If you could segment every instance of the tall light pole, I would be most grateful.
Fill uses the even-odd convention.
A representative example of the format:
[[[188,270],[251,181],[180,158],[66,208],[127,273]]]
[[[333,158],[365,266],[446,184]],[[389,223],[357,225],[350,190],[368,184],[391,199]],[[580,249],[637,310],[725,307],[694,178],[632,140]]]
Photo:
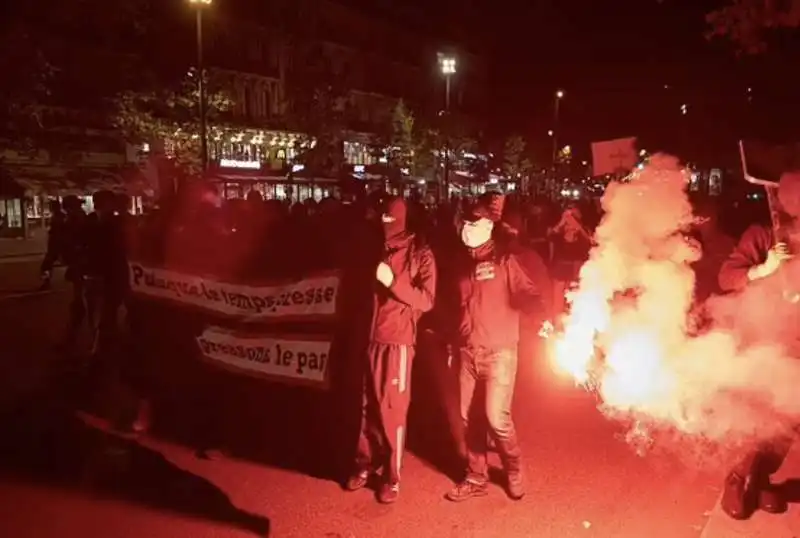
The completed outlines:
[[[443,199],[446,200],[449,198],[449,126],[450,104],[451,78],[456,72],[456,61],[455,57],[439,53],[438,57],[440,69],[442,74],[445,78],[445,133],[443,179],[442,183],[443,193]]]
[[[559,115],[560,103],[565,94],[563,90],[556,90],[554,97],[554,124],[551,132],[552,142],[552,166],[554,173],[556,169],[556,165],[558,149],[558,141]]]
[[[200,120],[201,158],[203,171],[207,171],[208,163],[207,117],[206,110],[206,102],[205,71],[203,53],[203,12],[206,7],[212,4],[212,0],[188,0],[190,4],[194,7],[196,14],[197,54],[197,64],[198,86],[199,101],[198,105]]]

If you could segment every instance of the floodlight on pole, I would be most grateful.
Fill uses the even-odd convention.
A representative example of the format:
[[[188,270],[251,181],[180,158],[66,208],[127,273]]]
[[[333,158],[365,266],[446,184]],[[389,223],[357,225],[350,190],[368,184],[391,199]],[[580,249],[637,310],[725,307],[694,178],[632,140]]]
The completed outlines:
[[[552,163],[553,171],[555,171],[557,158],[558,148],[559,120],[559,115],[560,101],[565,97],[565,93],[562,89],[557,89],[554,95],[554,115],[553,128],[550,133],[552,140]]]
[[[450,56],[440,55],[439,60],[441,72],[446,76],[452,75],[456,73],[456,61],[455,57]]]
[[[207,171],[208,159],[207,123],[206,104],[205,71],[203,49],[203,14],[204,8],[211,5],[213,0],[188,0],[189,4],[196,10],[196,28],[197,50],[198,100],[199,118],[200,122],[201,160],[202,169]]]
[[[443,176],[442,186],[443,192],[443,199],[449,199],[449,171],[450,167],[449,156],[450,151],[448,138],[451,86],[451,77],[456,74],[457,66],[457,62],[454,56],[442,53],[438,53],[438,59],[440,70],[445,79],[445,114],[449,117],[445,124],[445,140],[444,149]]]

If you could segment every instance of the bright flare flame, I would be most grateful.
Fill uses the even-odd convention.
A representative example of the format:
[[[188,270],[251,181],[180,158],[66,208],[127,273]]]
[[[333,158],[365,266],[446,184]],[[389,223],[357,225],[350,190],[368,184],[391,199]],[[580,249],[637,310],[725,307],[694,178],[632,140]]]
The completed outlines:
[[[780,346],[762,343],[742,349],[740,335],[715,322],[698,336],[687,329],[693,304],[694,274],[691,265],[702,255],[697,244],[686,240],[683,231],[695,221],[686,193],[687,177],[672,158],[656,155],[629,183],[610,184],[603,199],[605,218],[596,231],[596,244],[587,263],[582,267],[578,288],[568,293],[569,312],[562,321],[562,328],[552,336],[551,360],[556,369],[599,396],[603,412],[612,417],[634,422],[635,437],[641,437],[642,429],[666,429],[721,445],[732,440],[737,444],[758,438],[766,439],[784,430],[786,423],[800,422],[800,399],[789,395],[800,383],[800,367],[796,361],[787,360]],[[765,296],[762,292],[759,325],[764,325],[763,312],[775,313],[772,305],[764,307]],[[743,316],[739,303],[736,315]]]

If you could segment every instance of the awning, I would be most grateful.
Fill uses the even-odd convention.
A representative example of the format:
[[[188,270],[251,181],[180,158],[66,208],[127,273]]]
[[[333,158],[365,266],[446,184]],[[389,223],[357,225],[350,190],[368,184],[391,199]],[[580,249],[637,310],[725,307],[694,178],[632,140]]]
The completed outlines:
[[[262,175],[254,175],[234,173],[232,174],[215,174],[209,177],[208,180],[214,182],[230,182],[245,183],[268,182],[278,183],[287,181],[286,176]]]
[[[152,194],[152,188],[140,170],[134,167],[112,168],[95,168],[81,167],[70,170],[57,167],[34,167],[10,166],[4,169],[4,173],[23,190],[25,196],[62,196],[71,195],[86,196],[100,190],[106,190],[138,196]]]
[[[6,170],[24,190],[26,196],[45,195],[55,196],[74,195],[81,195],[85,194],[84,190],[77,184],[67,178],[63,169],[51,167],[10,167]]]
[[[84,185],[88,192],[93,193],[100,190],[105,190],[117,193],[135,196],[152,196],[154,192],[153,187],[141,168],[133,166],[116,169],[76,169],[68,178],[80,185]]]

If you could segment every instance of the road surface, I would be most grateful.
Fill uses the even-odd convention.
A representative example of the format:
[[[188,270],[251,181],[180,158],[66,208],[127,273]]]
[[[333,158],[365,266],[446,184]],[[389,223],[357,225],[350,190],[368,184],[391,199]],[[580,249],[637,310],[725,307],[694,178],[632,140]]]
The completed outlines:
[[[534,368],[526,367],[520,375],[514,410],[525,455],[528,495],[520,502],[509,501],[499,486],[491,488],[490,496],[455,505],[442,499],[452,480],[421,456],[410,454],[406,459],[400,502],[394,506],[377,505],[370,491],[344,493],[335,482],[242,460],[201,461],[188,448],[148,437],[137,442],[105,434],[82,421],[43,384],[59,361],[51,350],[60,333],[69,294],[60,287],[54,293],[0,301],[1,346],[0,379],[9,388],[3,388],[0,447],[0,536],[19,538],[75,537],[152,538],[267,536],[294,538],[458,537],[471,538],[699,538],[719,494],[720,474],[689,469],[665,456],[638,457],[619,436],[620,428],[599,415],[590,396]],[[410,429],[426,429],[427,416],[417,408]],[[702,538],[727,538],[706,533]]]

